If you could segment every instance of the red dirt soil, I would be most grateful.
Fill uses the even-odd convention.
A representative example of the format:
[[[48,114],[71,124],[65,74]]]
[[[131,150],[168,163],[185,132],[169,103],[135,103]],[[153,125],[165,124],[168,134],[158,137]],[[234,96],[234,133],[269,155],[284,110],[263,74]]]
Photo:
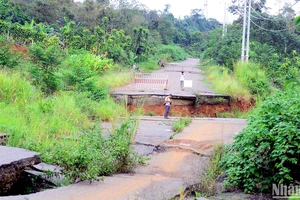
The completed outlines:
[[[236,111],[242,112],[246,112],[252,107],[255,105],[254,101],[248,102],[243,99],[240,98],[235,101],[231,101],[230,105],[226,104],[209,105],[204,104],[200,105],[197,107],[190,105],[192,106],[180,106],[172,105],[170,111],[169,116],[180,116],[201,117],[217,117],[218,112],[219,113],[223,113],[227,112],[232,113]],[[165,106],[163,105],[147,105],[149,106],[144,106],[143,109],[145,114],[153,114],[157,116],[163,116],[165,111]],[[127,107],[131,111],[133,111],[138,107],[131,105]]]
[[[29,52],[28,49],[27,49],[23,46],[19,44],[14,44],[11,48],[14,53],[16,52],[17,53],[24,53],[25,54]]]

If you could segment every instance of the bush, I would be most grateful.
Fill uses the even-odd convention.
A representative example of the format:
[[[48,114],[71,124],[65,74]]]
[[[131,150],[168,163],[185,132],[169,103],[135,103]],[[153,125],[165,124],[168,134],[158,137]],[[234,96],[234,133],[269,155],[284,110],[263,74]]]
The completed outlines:
[[[35,88],[31,85],[29,84],[31,83],[24,78],[23,79],[19,73],[10,73],[0,70],[0,102],[3,102],[7,104],[14,103],[20,103],[24,105],[29,101],[34,99],[37,96]]]
[[[233,98],[237,98],[241,96],[246,100],[250,101],[251,97],[252,97],[249,90],[245,85],[241,84],[241,81],[237,79],[234,75],[229,73],[229,69],[224,67],[220,69],[220,66],[213,65],[215,66],[205,66],[205,68],[204,68],[207,73],[207,81],[212,83],[212,88],[217,92],[221,94],[227,94],[233,97]]]
[[[271,91],[271,86],[265,73],[261,68],[259,64],[251,63],[253,62],[243,63],[239,62],[234,65],[234,73],[237,78],[243,85],[247,87],[252,95],[257,96],[265,97],[269,95]]]
[[[262,103],[255,114],[249,118],[248,123],[245,129],[237,135],[234,142],[227,152],[222,162],[228,176],[226,180],[228,185],[240,188],[247,192],[271,192],[271,188],[272,184],[288,184],[299,180],[300,175],[299,171],[300,163],[299,159],[300,155],[299,145],[300,141],[300,91],[299,87],[292,87],[294,88],[279,92]]]
[[[77,137],[71,138],[64,138],[57,142],[57,141],[48,146],[49,149],[44,150],[42,156],[43,159],[48,162],[57,164],[63,168],[64,173],[71,182],[74,182],[80,180],[96,180],[99,176],[112,174],[118,172],[129,172],[137,162],[136,155],[131,147],[132,141],[132,137],[135,127],[135,122],[127,119],[120,124],[120,126],[115,129],[115,131],[106,137],[103,137],[101,130],[96,127],[93,129],[85,131]]]
[[[113,64],[113,60],[100,56],[97,56],[88,52],[84,51],[73,51],[78,54],[73,54],[67,57],[62,64],[63,68],[70,69],[83,68],[90,71],[95,73],[96,74],[103,74],[104,71],[111,68]]]
[[[188,55],[184,50],[184,49],[178,46],[174,45],[163,45],[165,46],[161,46],[158,50],[158,54],[161,54],[163,58],[169,60],[174,61],[185,60]]]
[[[4,43],[0,37],[0,67],[5,68],[3,67],[10,68],[17,68],[20,62],[20,58],[19,58],[18,54],[13,53],[11,49],[10,50],[10,45]]]
[[[112,63],[110,59],[102,58],[99,56],[95,56],[89,53],[84,53],[82,54],[72,55],[67,58],[63,63],[64,68],[61,72],[63,81],[64,79],[64,89],[69,90],[73,90],[79,92],[88,92],[88,97],[93,100],[98,101],[105,99],[108,95],[107,89],[103,86],[98,86],[96,82],[96,75],[101,74],[107,69],[111,67]]]
[[[54,45],[47,47],[41,44],[36,44],[30,47],[30,57],[33,64],[33,65],[30,69],[33,84],[40,86],[42,90],[45,94],[49,94],[55,92],[59,87],[59,80],[56,74],[58,70],[58,66],[59,66],[62,60],[62,52],[60,51],[60,47],[56,45]]]
[[[184,127],[188,126],[191,122],[191,119],[188,117],[183,117],[185,118],[180,118],[179,120],[174,122],[172,126],[172,130],[176,133],[177,133],[181,132],[184,128]]]

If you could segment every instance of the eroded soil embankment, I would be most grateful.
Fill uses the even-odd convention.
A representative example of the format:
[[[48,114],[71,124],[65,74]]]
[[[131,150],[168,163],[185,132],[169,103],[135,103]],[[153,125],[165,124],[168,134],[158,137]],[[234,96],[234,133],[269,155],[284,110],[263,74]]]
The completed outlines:
[[[231,113],[239,111],[240,112],[246,112],[252,107],[255,105],[254,101],[249,102],[242,99],[237,99],[239,100],[232,101],[228,104],[202,104],[198,106],[188,105],[172,105],[169,115],[172,116],[180,116],[201,117],[218,117],[219,114],[224,113]],[[163,116],[165,111],[165,106],[163,105],[147,105],[143,106],[143,108],[145,115],[150,115]],[[138,106],[130,105],[128,107],[130,111],[134,111],[137,107]]]

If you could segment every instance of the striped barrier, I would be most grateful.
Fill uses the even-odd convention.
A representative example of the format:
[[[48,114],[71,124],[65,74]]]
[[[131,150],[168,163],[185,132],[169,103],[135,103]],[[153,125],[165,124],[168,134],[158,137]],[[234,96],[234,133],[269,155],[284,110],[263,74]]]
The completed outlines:
[[[135,78],[134,82],[136,89],[141,89],[158,90],[162,89],[166,90],[167,89],[168,79],[168,75],[160,73],[135,73]]]

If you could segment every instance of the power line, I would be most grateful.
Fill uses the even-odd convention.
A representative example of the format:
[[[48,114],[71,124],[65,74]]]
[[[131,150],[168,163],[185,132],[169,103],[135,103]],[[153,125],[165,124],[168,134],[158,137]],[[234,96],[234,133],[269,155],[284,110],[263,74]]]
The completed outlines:
[[[291,9],[292,7],[296,5],[299,1],[300,0],[297,1],[291,6],[286,9],[287,10]]]
[[[273,18],[268,18],[263,16],[258,12],[256,10],[252,9],[252,11],[258,15],[259,16],[260,16],[260,18],[258,17],[253,16],[255,17],[253,18],[261,19],[266,20],[270,20],[271,21],[275,19]],[[285,20],[281,18],[277,18],[279,22],[279,20]]]
[[[251,22],[252,23],[259,28],[265,31],[274,32],[283,32],[289,30],[293,28],[295,28],[295,26],[294,26],[287,28],[278,30],[270,29],[263,28],[263,27],[257,24],[252,20],[250,20]]]
[[[272,29],[268,29],[264,28],[257,24],[252,20],[250,20],[254,25],[263,30],[271,32],[280,32],[287,31],[287,30],[295,28],[297,26],[293,26],[288,28],[276,30]],[[256,17],[251,14],[251,17],[253,17],[258,19],[260,19]],[[265,20],[272,20],[267,18],[266,18]],[[297,13],[296,14],[300,13],[300,11]],[[241,14],[240,11],[239,14]],[[283,18],[282,20],[284,20]]]
[[[207,19],[208,17],[208,0],[204,0],[204,14]]]

